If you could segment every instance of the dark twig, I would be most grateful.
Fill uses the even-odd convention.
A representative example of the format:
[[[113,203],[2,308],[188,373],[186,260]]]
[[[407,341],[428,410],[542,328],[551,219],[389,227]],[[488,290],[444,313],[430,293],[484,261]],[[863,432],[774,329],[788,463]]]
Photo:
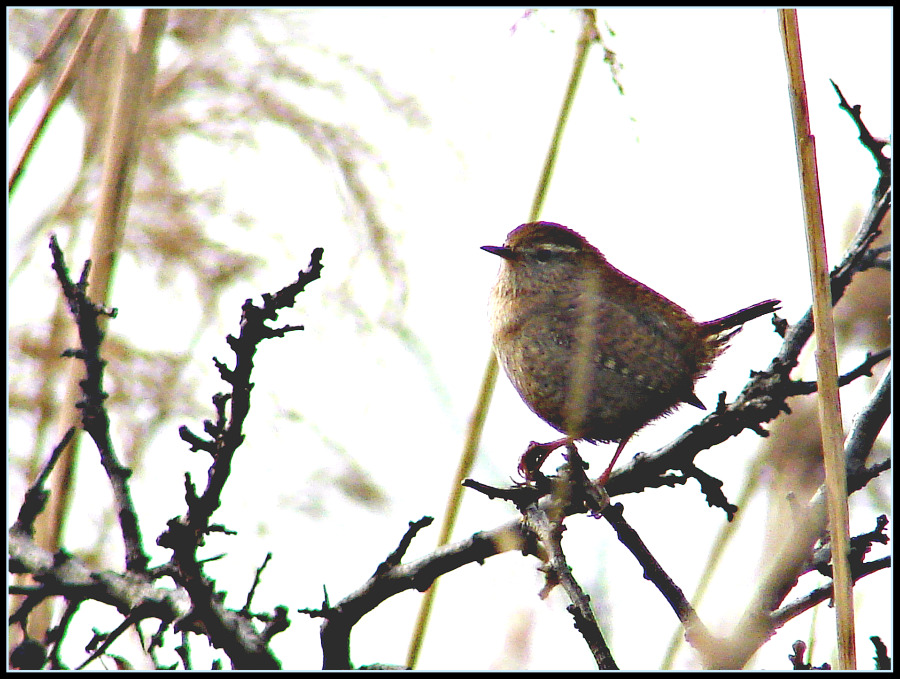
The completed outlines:
[[[686,466],[685,471],[687,477],[691,477],[697,480],[709,506],[712,507],[719,507],[724,510],[729,521],[733,519],[738,510],[737,506],[729,502],[725,494],[722,490],[723,482],[702,470],[692,463]]]
[[[130,627],[136,624],[140,619],[135,614],[131,614],[113,631],[103,636],[102,642],[81,665],[76,668],[78,671],[82,669],[91,662],[104,654],[107,648],[117,639]]]
[[[832,305],[836,304],[852,280],[854,275],[865,268],[867,254],[871,249],[872,243],[881,233],[881,225],[891,210],[892,204],[892,189],[888,187],[882,192],[876,192],[873,197],[873,201],[853,239],[847,247],[843,260],[831,271]]]
[[[891,468],[892,464],[890,457],[880,462],[876,462],[867,466],[866,462],[873,448],[876,439],[890,414],[892,369],[888,369],[882,376],[875,390],[871,395],[868,402],[855,416],[845,440],[844,451],[848,493],[852,493],[864,488],[869,481]]]
[[[562,584],[573,604],[566,609],[574,616],[576,627],[583,635],[601,669],[615,665],[592,613],[588,598],[573,577],[561,547],[562,519],[572,513],[589,510],[592,515],[606,518],[623,544],[629,549],[643,567],[646,578],[655,584],[673,609],[685,628],[688,641],[700,650],[714,648],[715,641],[701,621],[680,588],[669,577],[649,551],[634,529],[624,520],[622,506],[611,507],[605,489],[600,489],[586,476],[583,462],[574,445],[570,443],[566,457],[569,463],[561,475],[550,479],[553,495],[524,509],[525,525],[545,548],[548,565],[544,567],[547,573],[547,584],[542,592],[542,597],[557,584]]]
[[[585,640],[599,669],[618,669],[603,636],[590,604],[590,600],[572,574],[561,545],[562,534],[565,529],[562,521],[566,515],[587,509],[597,517],[608,504],[608,496],[587,478],[584,463],[572,442],[567,447],[566,457],[568,464],[562,468],[559,476],[548,478],[538,472],[536,486],[518,486],[506,491],[495,489],[473,482],[466,484],[494,497],[500,497],[514,502],[522,513],[524,527],[543,548],[541,570],[545,572],[546,583],[539,596],[545,598],[555,585],[561,585],[572,603],[567,609],[574,619],[574,625]],[[552,496],[541,501],[541,497],[548,493]]]
[[[359,589],[332,607],[326,597],[321,609],[303,609],[299,611],[313,617],[322,617],[326,619],[321,630],[325,669],[349,669],[349,635],[352,628],[361,618],[395,594],[412,589],[425,592],[439,576],[471,563],[481,563],[491,556],[513,550],[519,550],[527,554],[537,554],[538,548],[523,531],[520,520],[515,520],[489,531],[478,532],[464,540],[439,548],[425,557],[407,564],[398,564],[388,569],[377,568],[378,577],[372,577]],[[410,530],[420,527],[414,523]]]
[[[263,563],[256,571],[253,583],[248,593],[245,604],[241,611],[242,614],[249,617],[251,614],[250,610],[253,597],[261,579],[261,574],[268,564],[272,557],[272,553],[270,551],[266,556]]]
[[[115,453],[110,434],[110,422],[104,403],[108,396],[103,389],[103,379],[106,362],[100,357],[100,348],[104,335],[99,323],[100,316],[116,317],[116,310],[103,307],[92,302],[87,294],[90,259],[86,262],[78,284],[72,282],[55,235],[50,236],[50,247],[53,259],[53,268],[56,273],[69,308],[76,322],[80,340],[80,348],[66,353],[84,361],[86,377],[80,383],[84,399],[75,404],[82,414],[82,427],[91,437],[98,449],[101,463],[109,479],[114,495],[117,513],[125,547],[126,567],[130,572],[143,573],[146,569],[149,559],[144,552],[141,534],[128,483],[131,471],[119,463]]]
[[[433,517],[426,516],[417,521],[409,523],[409,527],[397,547],[376,569],[373,578],[377,578],[382,574],[388,571],[401,563],[413,540],[419,531],[427,527],[433,523]]]
[[[682,591],[669,576],[650,552],[637,533],[624,519],[622,504],[615,504],[604,509],[603,516],[613,528],[620,542],[628,548],[643,569],[645,578],[654,584],[672,608],[684,628],[687,641],[699,649],[709,648],[714,642],[713,638]]]
[[[324,617],[320,633],[323,652],[323,670],[344,670],[353,668],[350,657],[349,645],[351,628],[365,615],[390,596],[411,587],[413,583],[402,575],[398,576],[400,562],[408,549],[412,540],[419,531],[433,522],[433,518],[427,516],[415,522],[410,522],[409,527],[395,550],[378,566],[373,574],[361,589],[347,597],[333,607],[328,604],[327,593],[322,608],[317,610],[304,609],[299,612],[315,617]],[[419,582],[415,587],[423,591],[431,584],[430,580],[426,586]]]
[[[861,262],[861,269],[866,270],[873,268],[878,268],[890,272],[892,271],[892,258],[890,255],[892,251],[892,245],[889,244],[878,247],[874,247],[867,251]],[[883,258],[882,255],[888,255]]]
[[[76,427],[71,427],[64,436],[61,442],[57,445],[32,486],[27,491],[17,518],[10,530],[29,536],[33,536],[34,522],[45,506],[49,493],[44,489],[44,485],[60,456],[72,439],[76,431]]]
[[[886,545],[890,540],[885,531],[889,521],[885,515],[880,515],[876,520],[876,526],[872,531],[852,537],[850,542],[851,548],[848,558],[852,567],[856,568],[864,563],[865,556],[869,553],[874,543]],[[816,550],[811,560],[806,572],[815,570],[827,577],[832,577],[831,559],[832,557],[830,541]]]
[[[839,376],[839,386],[845,386],[860,377],[865,376],[872,377],[872,368],[885,359],[891,356],[892,350],[889,348],[875,353],[867,352],[865,360],[860,365],[843,375]],[[817,388],[817,383],[812,381],[793,381],[791,386],[788,390],[791,395],[798,395],[815,393]]]
[[[65,609],[62,614],[59,624],[49,630],[47,636],[48,642],[52,644],[51,650],[49,656],[49,669],[55,670],[66,669],[62,664],[60,657],[60,650],[62,643],[66,636],[70,624],[82,602],[79,600],[71,601],[67,601]]]
[[[220,376],[231,385],[231,393],[213,396],[217,417],[215,423],[207,419],[203,429],[211,438],[206,440],[182,426],[180,433],[193,450],[201,449],[209,452],[212,458],[205,490],[199,495],[189,475],[185,476],[186,515],[171,519],[157,541],[159,545],[173,550],[171,574],[186,589],[193,605],[191,623],[201,622],[211,643],[228,654],[236,669],[279,669],[280,664],[268,647],[269,637],[287,627],[286,609],[270,617],[273,622],[262,635],[254,629],[246,615],[226,609],[215,589],[215,583],[206,576],[196,552],[210,532],[229,532],[222,526],[211,524],[211,517],[221,504],[221,494],[230,475],[233,458],[244,439],[243,426],[250,409],[251,376],[255,354],[261,342],[303,328],[299,326],[269,327],[267,321],[277,320],[279,310],[294,306],[296,296],[321,275],[323,250],[317,247],[312,253],[309,267],[298,274],[297,280],[274,294],[262,294],[263,306],[256,306],[248,298],[243,305],[239,337],[229,335],[226,339],[235,356],[235,367],[230,369],[215,359]],[[182,620],[177,629],[185,628]]]
[[[811,670],[811,665],[805,661],[805,655],[807,648],[806,643],[801,640],[796,640],[792,646],[793,653],[788,656],[793,670]]]
[[[824,535],[826,523],[825,490],[821,486],[805,507],[799,507],[781,542],[770,557],[765,570],[755,586],[756,591],[736,628],[736,632],[716,646],[719,653],[709,665],[721,667],[741,667],[749,658],[771,635],[774,630],[771,617],[797,583],[814,552],[814,545]],[[845,454],[849,490],[859,489],[856,479],[873,477],[875,467],[884,469],[887,465],[875,465],[865,469],[863,462],[871,452],[874,439],[882,427],[889,411],[889,395],[890,371],[886,371],[866,407],[857,415],[850,434],[845,441]]]
[[[815,590],[769,614],[770,627],[773,632],[794,618],[822,602],[830,599],[833,595],[833,584],[829,583]],[[888,568],[891,564],[891,557],[884,557],[863,564],[859,566],[854,566],[852,572],[854,583],[869,574]]]
[[[187,633],[182,631],[182,643],[174,649],[181,660],[185,670],[189,670],[193,669],[193,665],[190,654],[190,648],[187,639]]]
[[[695,475],[694,459],[700,451],[710,448],[749,428],[763,436],[768,435],[761,425],[774,419],[782,412],[791,412],[785,400],[792,395],[793,383],[788,375],[798,363],[800,354],[812,335],[813,326],[812,313],[810,309],[800,321],[785,330],[782,346],[765,371],[752,373],[751,379],[734,401],[728,405],[724,402],[700,422],[671,443],[653,452],[637,454],[629,463],[613,474],[605,487],[611,496],[641,491],[649,487],[673,485]],[[866,255],[891,207],[891,193],[890,188],[876,197],[840,263],[831,271],[832,304],[837,303],[855,275],[864,264]],[[729,513],[732,506],[716,493],[708,494],[711,487],[699,479],[711,506],[720,506]]]
[[[260,343],[265,339],[284,336],[287,331],[302,329],[302,326],[287,326],[277,329],[267,326],[265,321],[277,319],[279,310],[293,306],[295,298],[308,284],[319,278],[322,268],[321,259],[324,250],[317,248],[313,251],[308,269],[299,273],[296,281],[274,294],[263,294],[263,306],[257,307],[248,299],[243,306],[239,337],[228,335],[227,340],[236,357],[235,367],[232,371],[216,360],[222,378],[232,386],[232,394],[217,394],[213,399],[218,415],[216,423],[206,422],[205,431],[212,436],[211,440],[202,439],[184,426],[179,430],[183,438],[195,449],[199,448],[211,453],[214,459],[209,475],[208,485],[202,496],[190,497],[187,517],[181,520],[195,536],[203,535],[208,530],[210,517],[219,506],[221,492],[230,473],[232,457],[244,439],[242,428],[250,407],[250,395],[253,385],[250,380],[255,354]],[[226,417],[225,408],[230,400],[230,417]]]
[[[637,535],[624,521],[616,508],[607,508],[602,512],[616,530],[624,544],[628,545],[645,570],[645,576],[655,583],[687,629],[689,641],[698,648],[703,648],[710,657],[715,657],[716,642],[701,623],[680,589],[670,579],[655,560]],[[865,480],[889,467],[889,462],[860,469],[854,467],[854,460],[865,459],[890,410],[890,371],[887,371],[866,406],[860,411],[848,435],[846,452],[848,463],[849,486],[853,489],[864,486]],[[515,501],[525,498],[527,492],[539,492],[527,487],[518,487],[506,493],[501,489],[489,489],[488,494]],[[585,511],[584,503],[580,505],[573,496],[567,503],[565,514]],[[582,469],[578,463],[581,459],[570,450],[569,459],[573,470]],[[558,483],[555,477],[550,477],[549,488]],[[543,498],[541,506],[553,501],[549,498]],[[577,491],[571,494],[584,496],[583,492]]]
[[[570,443],[567,447],[566,459],[569,464],[568,473],[573,482],[564,487],[570,496],[568,505],[577,507],[582,501],[592,516],[596,518],[600,517],[603,511],[610,503],[609,497],[604,488],[600,487],[589,479],[586,472],[586,465],[580,456],[574,443]],[[579,489],[577,493],[571,492],[573,487]]]
[[[850,115],[859,132],[859,139],[863,146],[872,154],[880,175],[880,179],[875,193],[881,193],[891,182],[891,159],[885,156],[883,149],[890,143],[884,140],[875,139],[861,119],[861,105],[850,106],[836,83],[831,79],[831,83],[839,97],[840,107]]]
[[[259,637],[263,643],[269,643],[274,636],[279,633],[288,629],[290,622],[287,616],[288,609],[284,606],[279,605],[275,607],[273,615],[263,614],[257,614],[255,617],[265,622],[265,626]]]
[[[855,416],[845,440],[845,457],[848,476],[848,492],[853,492],[863,487],[870,476],[865,464],[877,437],[890,414],[891,406],[891,394],[892,368],[883,374],[868,402]]]
[[[535,485],[527,484],[522,484],[516,485],[506,488],[499,488],[487,485],[472,479],[465,479],[461,485],[472,489],[485,495],[491,499],[503,499],[511,502],[521,509],[538,500],[542,497],[550,492],[549,487],[545,490],[541,489]]]
[[[564,527],[561,521],[551,520],[547,513],[535,503],[527,507],[524,513],[525,526],[533,533],[544,547],[548,556],[548,563],[544,568],[547,580],[547,584],[541,594],[543,599],[555,584],[560,584],[572,602],[568,609],[575,619],[575,625],[587,642],[599,670],[613,670],[618,668],[604,639],[590,604],[590,600],[574,577],[561,546],[561,538]]]
[[[871,636],[870,639],[875,649],[876,654],[874,658],[876,670],[891,670],[891,659],[888,654],[887,649],[880,637],[876,636]]]
[[[793,653],[788,656],[793,670],[800,670],[804,671],[813,670],[827,671],[832,669],[829,663],[824,663],[819,666],[815,666],[805,660],[805,656],[807,651],[807,646],[805,642],[801,640],[797,640],[792,645],[792,649]]]

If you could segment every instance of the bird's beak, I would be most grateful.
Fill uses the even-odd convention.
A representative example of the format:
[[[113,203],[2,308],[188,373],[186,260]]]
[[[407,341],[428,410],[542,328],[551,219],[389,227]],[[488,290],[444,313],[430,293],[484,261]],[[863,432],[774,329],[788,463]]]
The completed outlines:
[[[486,246],[482,246],[481,249],[501,257],[505,259],[510,260],[514,258],[514,254],[512,250],[506,247],[500,246],[492,246],[488,245]]]

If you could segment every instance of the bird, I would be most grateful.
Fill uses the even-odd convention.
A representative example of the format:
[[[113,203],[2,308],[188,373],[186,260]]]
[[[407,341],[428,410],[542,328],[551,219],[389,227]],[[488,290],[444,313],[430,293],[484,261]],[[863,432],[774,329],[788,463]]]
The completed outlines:
[[[639,429],[686,403],[705,410],[694,388],[745,322],[779,310],[781,301],[771,298],[714,320],[698,323],[680,306],[611,265],[603,254],[575,230],[554,222],[540,221],[522,224],[510,232],[502,246],[482,246],[483,250],[502,258],[499,275],[490,295],[490,319],[493,348],[506,374],[525,404],[538,416],[565,436],[546,444],[532,442],[519,464],[519,472],[529,480],[552,451],[578,440],[618,443],[613,459],[597,483],[604,486],[626,443]]]

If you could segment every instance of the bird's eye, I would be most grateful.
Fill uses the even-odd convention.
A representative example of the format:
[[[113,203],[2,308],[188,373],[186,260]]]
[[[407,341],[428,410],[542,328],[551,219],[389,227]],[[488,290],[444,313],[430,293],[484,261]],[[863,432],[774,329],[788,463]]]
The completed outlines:
[[[543,262],[547,262],[552,259],[554,253],[547,249],[540,249],[535,252],[535,257],[538,261]]]

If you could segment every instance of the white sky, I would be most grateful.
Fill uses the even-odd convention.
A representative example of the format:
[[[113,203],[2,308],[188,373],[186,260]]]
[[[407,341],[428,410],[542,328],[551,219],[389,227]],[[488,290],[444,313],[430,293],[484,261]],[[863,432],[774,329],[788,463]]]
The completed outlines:
[[[406,319],[430,351],[439,388],[423,367],[384,331],[361,336],[320,297],[328,282],[314,283],[282,322],[306,324],[305,333],[263,345],[246,444],[236,459],[234,484],[216,518],[241,535],[209,539],[209,554],[229,553],[208,569],[238,608],[266,551],[275,552],[256,597],[255,609],[290,604],[292,626],[272,643],[286,669],[315,669],[320,661],[318,624],[293,611],[320,604],[324,582],[333,603],[359,587],[397,543],[409,521],[431,513],[439,522],[489,347],[485,300],[499,264],[477,247],[501,242],[527,215],[570,70],[581,19],[566,9],[548,9],[522,20],[522,9],[379,9],[315,10],[307,20],[311,39],[380,72],[390,88],[413,95],[431,121],[429,128],[411,130],[351,89],[344,117],[358,124],[387,167],[387,177],[374,176],[386,223],[400,236],[398,251],[408,267],[411,297]],[[794,322],[809,305],[804,237],[785,71],[775,9],[600,9],[597,16],[617,33],[608,43],[623,64],[624,98],[615,91],[598,49],[587,64],[542,217],[578,229],[617,266],[706,320],[771,296],[784,300],[782,315]],[[220,391],[209,357],[231,361],[222,337],[235,329],[242,300],[287,284],[315,246],[325,246],[325,276],[340,280],[352,252],[333,182],[286,130],[266,129],[258,149],[226,154],[201,146],[183,149],[186,178],[200,185],[224,182],[226,199],[258,222],[250,235],[221,224],[214,233],[266,256],[267,268],[223,299],[218,325],[200,342],[192,375],[205,395]],[[876,171],[827,80],[834,79],[877,137],[892,133],[892,9],[800,9],[799,20],[826,224],[830,236],[867,205]],[[503,665],[506,639],[523,620],[534,623],[528,669],[591,669],[594,663],[572,627],[560,592],[541,603],[535,561],[510,553],[443,578],[419,669],[477,669]],[[674,628],[675,618],[605,527],[583,518],[572,522],[564,544],[577,576],[586,586],[605,576],[612,651],[622,669],[656,669]],[[707,508],[695,485],[623,498],[626,515],[676,581],[690,594],[723,514]],[[181,511],[184,469],[203,479],[203,461],[189,454],[172,426],[151,447],[154,473],[134,484],[148,547],[159,561],[168,557],[153,544],[166,519]],[[474,477],[491,484],[507,481],[525,444],[553,435],[523,404],[501,375]],[[111,304],[121,309],[114,329],[148,347],[179,346],[168,320],[172,291],[159,290],[151,270],[134,264],[120,267]],[[403,663],[420,595],[410,592],[385,605],[355,628],[353,661]],[[43,143],[57,152],[36,159],[10,207],[10,245],[49,202],[45,164],[74,168],[74,158],[60,156],[58,135],[78,142],[63,111]],[[382,514],[360,509],[309,479],[343,467],[309,423],[345,449],[387,492],[391,504]],[[697,391],[709,406],[726,385],[740,384],[748,365],[762,369],[778,343],[767,322],[749,325]],[[868,577],[856,590],[860,667],[872,656],[869,635],[891,635],[887,574]],[[748,432],[698,462],[726,482],[725,492],[734,501],[757,438]],[[459,538],[508,520],[515,510],[473,494],[466,498],[456,533]],[[791,642],[810,635],[809,614],[775,637],[756,658],[758,668],[785,669]],[[653,425],[629,445],[630,454],[662,444],[701,417],[691,408]],[[741,580],[737,562],[700,614],[712,625],[730,610]],[[831,611],[821,608],[816,663],[830,661]],[[365,271],[355,274],[360,302],[377,310],[382,294]],[[872,512],[859,497],[850,516],[853,532],[870,531]],[[33,118],[24,113],[10,131],[10,150],[17,152]],[[31,314],[10,289],[10,324],[15,325]],[[432,550],[437,528],[414,541],[410,558]],[[95,517],[94,490],[84,490],[74,509]],[[297,511],[316,493],[324,519]],[[49,279],[49,265],[24,275],[15,285]],[[610,449],[584,447],[595,466],[604,464]],[[73,531],[70,549],[93,540],[89,521],[85,537]],[[279,490],[260,498],[252,489],[274,484]],[[276,416],[287,410],[302,414],[303,422]],[[22,63],[11,65],[10,82],[17,83]],[[689,654],[681,654],[677,668],[692,667]],[[64,173],[54,191],[67,188]]]

